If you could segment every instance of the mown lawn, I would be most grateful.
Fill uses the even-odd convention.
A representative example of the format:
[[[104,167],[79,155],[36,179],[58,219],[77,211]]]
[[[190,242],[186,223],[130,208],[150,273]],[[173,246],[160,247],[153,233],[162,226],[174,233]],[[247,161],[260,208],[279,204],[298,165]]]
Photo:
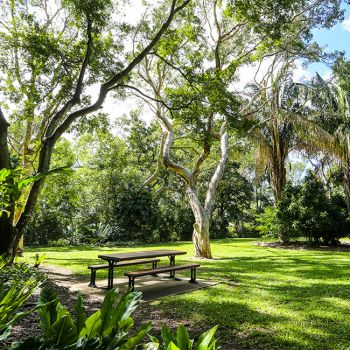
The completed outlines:
[[[212,325],[219,324],[219,335],[226,343],[231,339],[236,343],[251,349],[350,349],[350,252],[325,251],[321,250],[299,250],[259,247],[255,241],[250,239],[214,240],[212,247],[215,260],[209,261],[205,260],[200,262],[199,278],[218,280],[223,282],[215,287],[152,302],[165,313],[169,312],[179,319],[189,319],[196,324],[207,328]],[[176,259],[180,263],[192,258],[192,243],[171,243],[164,245],[149,245],[145,247],[101,248],[51,248],[27,249],[24,259],[29,262],[36,252],[48,254],[44,264],[64,266],[71,269],[78,274],[86,276],[87,282],[89,272],[85,266],[99,262],[97,255],[102,251],[123,251],[167,248],[186,250],[188,255]]]

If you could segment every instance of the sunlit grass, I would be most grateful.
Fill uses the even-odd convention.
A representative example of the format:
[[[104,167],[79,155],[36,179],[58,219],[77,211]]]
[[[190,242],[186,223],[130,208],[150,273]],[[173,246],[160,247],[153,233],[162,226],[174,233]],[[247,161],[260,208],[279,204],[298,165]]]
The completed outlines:
[[[202,260],[198,278],[218,280],[223,283],[211,288],[160,300],[154,303],[165,313],[170,313],[179,320],[188,319],[193,323],[207,328],[211,325],[219,324],[219,335],[226,340],[233,339],[233,343],[239,343],[253,349],[350,349],[350,258],[347,252],[315,250],[296,250],[260,247],[256,245],[254,240],[244,239],[214,241],[212,245],[214,260]],[[100,252],[108,252],[153,249],[173,249],[186,250],[188,254],[177,258],[179,263],[192,259],[192,243],[171,243],[162,245],[148,245],[143,247],[103,248],[51,248],[29,249],[25,254],[25,260],[30,261],[36,252],[48,254],[44,264],[63,266],[88,279],[87,265],[100,262],[97,256]]]

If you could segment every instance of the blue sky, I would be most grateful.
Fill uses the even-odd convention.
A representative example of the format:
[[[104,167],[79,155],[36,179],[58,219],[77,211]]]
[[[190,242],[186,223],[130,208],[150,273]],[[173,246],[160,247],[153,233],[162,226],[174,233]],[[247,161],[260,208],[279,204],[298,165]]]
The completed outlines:
[[[346,57],[350,59],[350,5],[344,5],[343,8],[346,9],[345,19],[343,23],[339,23],[331,29],[325,29],[313,30],[314,38],[321,46],[326,48],[325,51],[327,52],[331,52],[336,50],[341,51],[345,51]],[[312,73],[318,72],[319,74],[324,75],[331,70],[329,66],[328,68],[325,64],[319,63],[309,64],[308,70]]]

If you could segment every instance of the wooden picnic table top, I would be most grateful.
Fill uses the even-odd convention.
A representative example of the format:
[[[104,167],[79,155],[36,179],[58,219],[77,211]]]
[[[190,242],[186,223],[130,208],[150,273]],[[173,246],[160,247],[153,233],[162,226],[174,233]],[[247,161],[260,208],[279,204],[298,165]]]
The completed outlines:
[[[148,258],[159,257],[168,256],[183,255],[187,253],[188,252],[183,251],[173,250],[146,250],[148,251],[144,251],[126,252],[122,253],[102,254],[98,255],[98,258],[109,261],[123,261],[137,259]]]

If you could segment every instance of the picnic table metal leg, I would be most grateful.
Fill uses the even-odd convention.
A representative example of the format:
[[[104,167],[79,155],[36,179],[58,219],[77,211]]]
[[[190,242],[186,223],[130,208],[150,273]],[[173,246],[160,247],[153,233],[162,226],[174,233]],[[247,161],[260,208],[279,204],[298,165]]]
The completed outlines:
[[[135,278],[133,276],[129,276],[129,289],[130,291],[134,291],[134,284]]]
[[[191,269],[191,278],[189,282],[192,283],[197,283],[196,278],[196,268],[194,267],[192,268]]]
[[[170,266],[175,266],[175,255],[171,255],[170,257],[169,255],[170,262]],[[170,271],[170,278],[175,278],[175,271]]]
[[[96,283],[95,285],[96,277],[96,270],[92,269],[91,270],[90,282],[89,287],[97,288],[96,287]]]
[[[114,265],[113,261],[108,261],[109,265],[108,272],[108,287],[106,288],[111,289],[113,288],[113,265]]]

